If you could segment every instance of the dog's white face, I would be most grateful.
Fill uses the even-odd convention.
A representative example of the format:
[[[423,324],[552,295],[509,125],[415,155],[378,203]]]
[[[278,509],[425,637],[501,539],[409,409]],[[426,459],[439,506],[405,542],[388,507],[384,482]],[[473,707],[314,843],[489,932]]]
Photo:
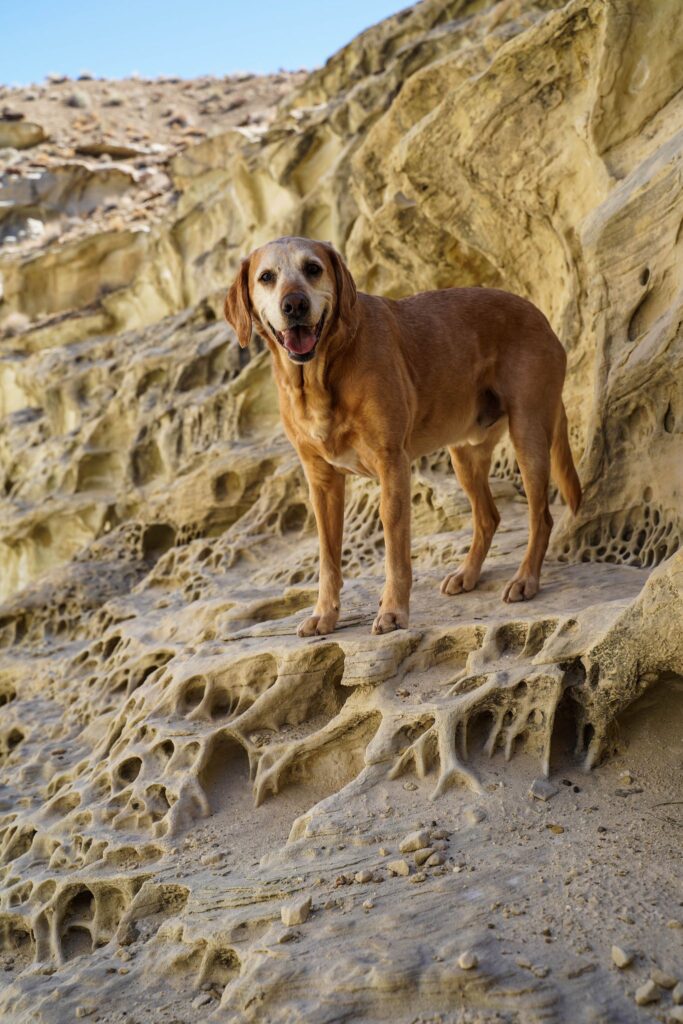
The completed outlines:
[[[253,253],[249,270],[249,294],[254,311],[277,343],[283,346],[292,361],[302,363],[312,359],[326,323],[330,318],[336,299],[336,282],[334,269],[324,246],[313,241],[299,238],[285,238],[267,244]]]
[[[289,359],[296,363],[306,363],[314,357],[321,341],[324,347],[333,339],[353,336],[357,328],[357,291],[352,275],[338,252],[328,243],[297,237],[284,237],[266,244],[245,257],[225,299],[225,317],[235,330],[239,344],[243,347],[248,346],[253,325],[262,336],[284,351]]]

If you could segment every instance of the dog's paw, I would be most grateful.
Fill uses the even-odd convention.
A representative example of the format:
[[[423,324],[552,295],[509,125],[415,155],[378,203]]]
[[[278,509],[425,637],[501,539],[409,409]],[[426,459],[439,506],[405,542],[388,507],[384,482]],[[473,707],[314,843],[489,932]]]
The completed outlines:
[[[297,629],[297,636],[304,637],[318,635],[325,635],[332,632],[335,628],[338,617],[338,612],[331,612],[320,615],[313,615],[308,617],[300,623]]]
[[[539,579],[533,576],[529,575],[513,578],[507,585],[504,590],[502,596],[503,601],[507,603],[517,602],[533,598],[538,591],[539,587]]]
[[[393,631],[397,629],[408,628],[409,617],[407,612],[395,611],[386,611],[380,610],[372,626],[372,634],[378,635]]]
[[[478,575],[466,571],[464,567],[454,572],[448,574],[442,581],[440,587],[440,593],[451,596],[464,592],[468,592],[474,589],[478,581]]]

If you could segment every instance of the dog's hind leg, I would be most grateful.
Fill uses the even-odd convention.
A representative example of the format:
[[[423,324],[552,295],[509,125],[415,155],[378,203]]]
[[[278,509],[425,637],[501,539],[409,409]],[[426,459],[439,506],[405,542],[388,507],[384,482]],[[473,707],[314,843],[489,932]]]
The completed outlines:
[[[479,579],[483,563],[500,520],[500,516],[493,499],[488,480],[492,452],[501,434],[501,430],[493,430],[490,437],[479,444],[448,447],[454,471],[471,504],[473,521],[473,537],[469,551],[462,565],[455,571],[448,574],[441,583],[442,594],[453,595],[474,589]]]
[[[538,592],[541,568],[548,544],[553,523],[548,501],[548,490],[550,478],[550,450],[552,427],[546,427],[540,419],[532,419],[527,412],[510,413],[510,432],[521,473],[529,509],[529,535],[526,553],[518,571],[502,592],[503,601],[513,602],[531,599]]]

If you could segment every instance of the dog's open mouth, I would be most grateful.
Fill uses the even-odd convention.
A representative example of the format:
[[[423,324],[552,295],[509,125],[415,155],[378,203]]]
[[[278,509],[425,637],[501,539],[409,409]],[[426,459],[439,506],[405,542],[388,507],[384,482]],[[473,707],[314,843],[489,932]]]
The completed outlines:
[[[289,358],[296,362],[306,362],[313,358],[317,344],[321,335],[325,319],[325,312],[315,327],[303,324],[295,325],[281,332],[276,330],[270,325],[278,341],[287,351]]]

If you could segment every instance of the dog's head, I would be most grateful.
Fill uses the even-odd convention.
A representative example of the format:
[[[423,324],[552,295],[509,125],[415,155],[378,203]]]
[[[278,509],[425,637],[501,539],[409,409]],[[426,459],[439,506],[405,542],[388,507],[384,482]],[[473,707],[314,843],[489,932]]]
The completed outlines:
[[[249,342],[253,325],[259,333],[266,336],[282,348],[293,362],[304,363],[314,358],[319,346],[341,326],[351,327],[356,299],[356,288],[352,277],[342,258],[330,244],[298,237],[284,237],[258,248],[243,260],[239,271],[226,296],[224,311],[226,319],[235,330],[240,346],[245,347]]]

